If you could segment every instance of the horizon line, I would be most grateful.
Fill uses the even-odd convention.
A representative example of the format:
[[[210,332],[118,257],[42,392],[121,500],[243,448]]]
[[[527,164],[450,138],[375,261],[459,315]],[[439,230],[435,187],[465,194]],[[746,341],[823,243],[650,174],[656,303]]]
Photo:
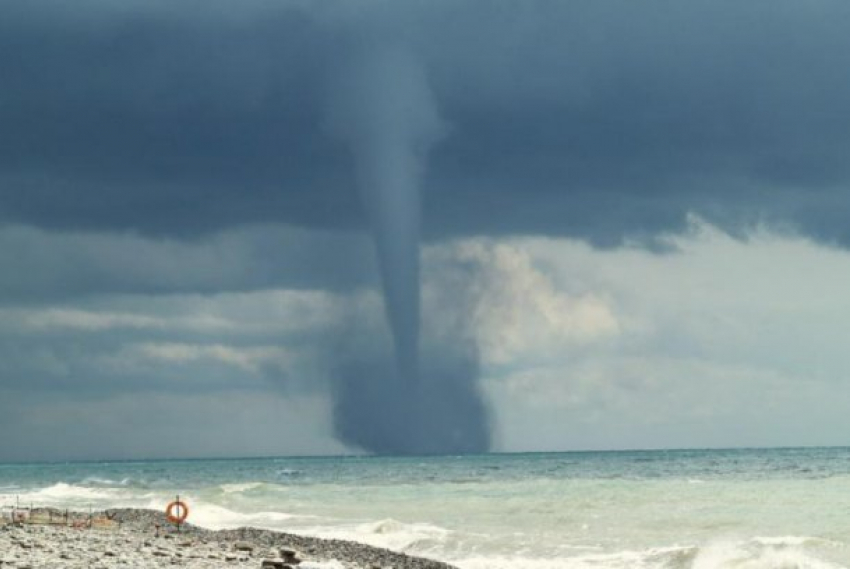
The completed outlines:
[[[492,451],[480,453],[410,454],[380,454],[370,453],[330,454],[257,455],[209,456],[181,456],[125,458],[84,458],[0,461],[0,467],[7,466],[77,464],[156,462],[182,462],[261,460],[345,459],[417,458],[423,458],[528,455],[559,454],[590,454],[644,452],[745,451],[770,450],[833,449],[850,449],[850,445],[777,445],[775,446],[720,446],[690,447],[651,447],[556,450]]]

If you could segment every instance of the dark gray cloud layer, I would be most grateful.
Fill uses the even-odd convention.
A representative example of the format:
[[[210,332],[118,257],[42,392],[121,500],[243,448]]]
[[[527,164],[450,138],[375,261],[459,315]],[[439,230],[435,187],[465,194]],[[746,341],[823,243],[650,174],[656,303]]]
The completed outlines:
[[[418,71],[446,129],[414,181],[422,187],[423,238],[433,240],[459,236],[527,234],[579,237],[599,246],[615,246],[627,239],[646,240],[685,228],[690,211],[733,233],[760,221],[789,227],[824,241],[849,245],[850,145],[849,4],[835,0],[755,2],[583,0],[569,2],[456,0],[341,2],[266,0],[129,0],[125,2],[5,2],[0,27],[0,308],[14,311],[19,304],[92,302],[105,293],[147,296],[284,288],[349,290],[376,286],[378,266],[363,235],[368,216],[357,187],[357,141],[334,135],[329,115],[352,55],[399,49]],[[57,314],[69,331],[30,341],[2,329],[0,381],[10,391],[63,394],[174,392],[181,365],[198,361],[208,385],[186,384],[175,392],[213,392],[253,377],[244,387],[261,392],[268,378],[288,383],[274,333],[257,346],[217,345],[211,332],[180,332],[169,325],[122,313],[93,322],[90,315]],[[329,362],[337,433],[345,442],[392,452],[485,450],[490,442],[488,411],[478,392],[479,358],[463,324],[424,353],[421,387],[398,385],[388,367],[390,338],[357,328],[367,345],[320,359]],[[327,348],[340,332],[331,324],[300,344]],[[106,330],[80,340],[76,331],[94,326]],[[156,373],[134,360],[163,362]],[[290,375],[318,376],[295,365]],[[467,319],[469,306],[458,307],[458,318]]]
[[[330,84],[344,53],[384,41],[402,45],[422,61],[451,134],[434,150],[425,182],[425,234],[432,237],[480,233],[539,233],[581,236],[603,246],[681,228],[687,211],[696,211],[730,229],[759,220],[783,222],[823,239],[850,242],[842,212],[848,205],[850,126],[850,78],[846,73],[850,8],[846,3],[822,0],[804,5],[791,2],[487,2],[323,3],[301,2],[130,2],[117,5],[88,0],[69,5],[58,2],[6,3],[0,29],[0,79],[0,220],[50,227],[108,229],[131,228],[147,233],[189,236],[238,224],[278,221],[316,227],[353,228],[365,225],[345,147],[320,128]]]
[[[0,230],[0,306],[37,302],[58,302],[105,293],[141,294],[194,293],[209,293],[276,288],[342,290],[372,286],[377,282],[377,269],[370,241],[362,233],[313,231],[290,226],[254,226],[224,231],[192,241],[152,239],[130,233],[67,233],[22,226],[9,226]]]

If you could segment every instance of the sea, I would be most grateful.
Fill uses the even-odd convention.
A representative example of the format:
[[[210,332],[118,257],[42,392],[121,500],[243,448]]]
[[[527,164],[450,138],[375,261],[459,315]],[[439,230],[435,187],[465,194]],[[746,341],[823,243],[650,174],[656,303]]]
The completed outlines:
[[[448,562],[463,569],[660,568],[850,568],[850,448],[789,448],[785,449],[668,450],[465,455],[461,456],[397,457],[363,456],[0,464],[0,506],[50,506],[84,511],[118,507],[163,508],[178,495],[190,505],[189,522],[208,528],[260,527],[313,536],[347,539]]]

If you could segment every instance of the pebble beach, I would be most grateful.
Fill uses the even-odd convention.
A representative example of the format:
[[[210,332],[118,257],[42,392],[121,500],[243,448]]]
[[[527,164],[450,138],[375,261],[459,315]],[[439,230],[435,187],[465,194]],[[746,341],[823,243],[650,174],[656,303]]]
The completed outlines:
[[[507,569],[779,569],[848,569],[850,563],[850,449],[776,449],[606,452],[424,457],[317,457],[0,464],[0,520],[15,512],[32,513],[28,524],[16,526],[0,521],[0,569],[72,567],[130,568],[135,567],[291,567],[307,569],[414,568]],[[179,495],[189,508],[188,524],[179,532],[165,520],[164,509]],[[292,550],[300,563],[283,556],[283,549]]]
[[[186,524],[179,528],[167,522],[163,513],[141,509],[117,509],[89,514],[77,513],[67,515],[62,511],[43,508],[28,512],[27,521],[22,523],[5,522],[0,525],[0,567],[4,569],[77,568],[107,569],[161,567],[184,567],[188,569],[208,569],[221,567],[265,569],[454,569],[451,565],[344,540],[332,540],[301,536],[268,530],[245,528],[213,531]]]

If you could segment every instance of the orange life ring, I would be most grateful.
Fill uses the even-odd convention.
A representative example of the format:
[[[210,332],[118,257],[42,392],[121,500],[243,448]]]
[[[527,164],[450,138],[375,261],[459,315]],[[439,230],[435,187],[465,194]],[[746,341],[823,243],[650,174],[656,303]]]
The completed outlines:
[[[172,501],[174,502],[169,503],[166,509],[166,517],[169,522],[176,524],[182,524],[187,518],[189,514],[189,509],[185,502],[178,500]],[[178,513],[174,513],[176,509]]]

